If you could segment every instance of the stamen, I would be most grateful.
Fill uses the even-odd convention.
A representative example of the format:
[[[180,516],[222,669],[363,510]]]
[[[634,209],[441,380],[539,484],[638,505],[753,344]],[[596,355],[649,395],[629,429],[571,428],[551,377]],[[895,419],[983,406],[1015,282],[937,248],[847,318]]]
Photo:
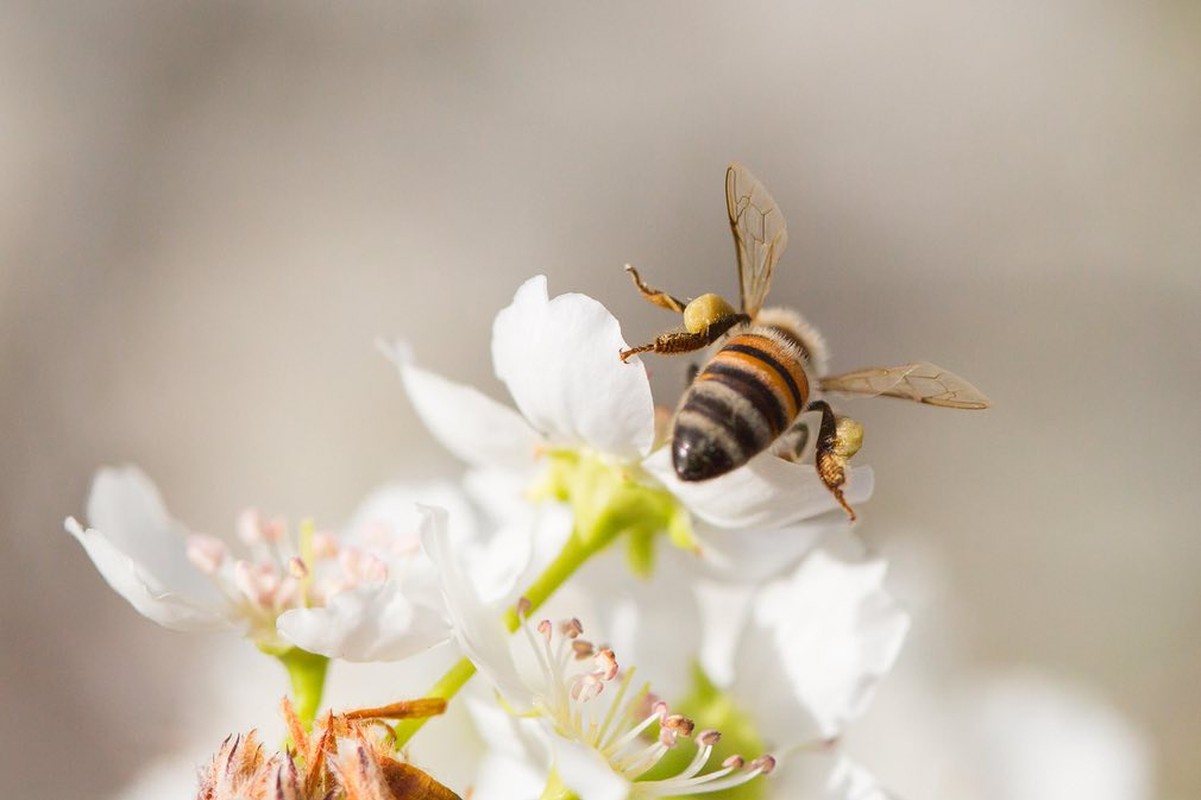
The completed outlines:
[[[584,660],[592,657],[595,653],[595,649],[593,644],[586,640],[578,639],[572,642],[572,648],[576,660]]]
[[[227,553],[227,549],[224,543],[215,537],[199,534],[193,534],[188,537],[186,554],[189,561],[204,573],[211,576],[215,574],[223,563]]]
[[[532,609],[532,602],[527,597],[523,596],[518,599],[515,609],[517,616],[521,619],[526,618]]]
[[[276,517],[265,524],[261,526],[262,534],[267,541],[274,543],[279,543],[285,539],[287,530],[286,520],[281,517]]]
[[[263,540],[262,522],[259,512],[253,508],[249,508],[242,511],[237,517],[236,528],[239,539],[248,546],[256,545]]]
[[[751,770],[760,770],[760,774],[770,774],[776,767],[776,760],[773,756],[765,754],[757,758],[751,762]]]
[[[317,559],[331,559],[337,556],[340,548],[336,536],[328,531],[321,531],[314,535],[312,544],[314,557]]]
[[[618,672],[618,665],[613,650],[606,647],[599,650],[596,655],[595,661],[605,680],[610,681],[614,679]]]
[[[570,639],[576,639],[582,634],[583,630],[582,624],[576,617],[562,624],[562,634]]]
[[[679,735],[686,737],[690,736],[694,728],[695,724],[692,720],[682,715],[677,714],[673,714],[666,717],[661,724],[663,728]]]
[[[309,570],[303,559],[298,556],[293,556],[288,563],[288,572],[290,576],[299,580],[305,578],[309,575]]]

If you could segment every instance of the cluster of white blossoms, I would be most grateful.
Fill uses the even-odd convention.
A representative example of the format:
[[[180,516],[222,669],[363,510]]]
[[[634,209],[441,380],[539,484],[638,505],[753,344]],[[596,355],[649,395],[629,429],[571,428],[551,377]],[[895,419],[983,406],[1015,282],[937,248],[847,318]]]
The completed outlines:
[[[101,470],[93,486],[85,526],[69,518],[67,528],[83,545],[105,579],[141,613],[164,626],[184,630],[235,628],[288,666],[300,721],[314,724],[328,660],[397,661],[435,647],[454,648],[462,658],[428,693],[448,701],[449,713],[468,713],[485,745],[458,791],[473,798],[614,800],[666,796],[867,800],[885,796],[867,771],[843,753],[842,733],[866,708],[876,685],[892,666],[908,628],[908,618],[883,589],[884,563],[845,554],[849,523],[811,466],[764,453],[727,475],[695,484],[678,481],[665,451],[645,367],[636,359],[621,363],[616,354],[627,347],[615,318],[597,301],[577,293],[548,298],[544,276],[527,281],[493,323],[494,368],[517,409],[418,367],[403,346],[388,347],[410,399],[432,434],[469,467],[460,482],[396,487],[373,494],[341,534],[244,513],[235,527],[241,544],[189,532],[169,515],[155,487],[135,468]],[[389,786],[364,796],[341,784],[325,787],[330,798],[455,796],[433,774],[428,795]],[[849,502],[862,503],[871,493],[871,471],[858,467],[845,488]],[[397,724],[390,741],[397,750],[421,732],[418,719]],[[397,686],[395,700],[424,697],[428,686]],[[559,616],[537,613],[544,603],[563,612]],[[259,761],[293,766],[291,756]]]

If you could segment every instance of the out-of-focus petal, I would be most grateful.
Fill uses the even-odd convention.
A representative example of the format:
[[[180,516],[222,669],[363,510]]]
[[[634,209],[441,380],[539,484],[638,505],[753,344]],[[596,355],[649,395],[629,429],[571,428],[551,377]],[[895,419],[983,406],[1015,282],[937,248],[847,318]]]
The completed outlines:
[[[1029,671],[1020,671],[981,682],[963,705],[963,723],[959,726],[960,744],[967,744],[962,761],[974,766],[986,800],[1056,800],[1060,798],[1088,798],[1092,800],[1148,800],[1155,795],[1152,747],[1147,738],[1105,701],[1081,687]]]
[[[445,511],[428,507],[422,538],[423,547],[437,569],[454,638],[464,653],[476,666],[480,673],[496,687],[514,709],[524,711],[533,705],[533,694],[522,680],[509,646],[509,635],[500,619],[500,609],[490,607],[483,602],[465,568],[457,559],[446,528]]]
[[[789,569],[833,533],[849,527],[841,508],[839,513],[823,515],[817,519],[778,528],[758,529],[730,529],[707,525],[696,526],[695,535],[701,547],[701,566],[703,570],[716,576],[743,582],[762,582]]]
[[[541,724],[535,720],[515,717],[494,702],[483,702],[478,697],[468,696],[465,701],[472,718],[487,748],[487,753],[480,767],[473,785],[472,800],[511,800],[515,798],[535,798],[541,795],[548,779],[549,749],[548,738]]]
[[[186,529],[169,515],[155,486],[142,472],[133,467],[101,469],[96,475],[88,501],[88,529],[73,519],[66,521],[66,528],[84,547],[105,580],[143,615],[166,627],[179,630],[221,629],[234,626],[228,619],[228,602],[188,559],[186,548]]]
[[[888,793],[882,788],[873,775],[864,768],[845,756],[841,756],[827,779],[823,796],[832,800],[890,800]]]
[[[755,457],[745,466],[714,479],[694,482],[681,481],[675,474],[667,448],[661,448],[644,461],[644,468],[658,479],[698,517],[718,527],[731,528],[776,528],[815,517],[840,507],[818,477],[813,466],[788,461],[766,452]],[[870,467],[852,468],[844,492],[849,503],[853,505],[866,501],[872,493],[873,479]]]
[[[307,651],[350,661],[390,661],[405,658],[447,641],[450,637],[450,630],[439,611],[415,604],[405,593],[405,582],[399,578],[362,586],[335,594],[324,606],[288,610],[277,619],[277,630],[284,639]]]
[[[520,286],[511,305],[499,312],[493,325],[493,363],[498,377],[505,382],[524,417],[554,445],[587,446],[619,458],[634,459],[649,453],[654,437],[654,406],[645,368],[637,358],[622,364],[617,353],[626,346],[617,321],[599,302],[582,294],[564,294],[548,300],[545,276],[536,276]]]
[[[909,626],[909,618],[882,588],[886,565],[880,560],[846,564],[818,551],[810,555],[790,578],[772,583],[755,599],[752,636],[767,637],[787,684],[776,688],[773,697],[758,697],[759,703],[779,710],[781,693],[786,692],[802,705],[815,722],[822,738],[837,736],[849,721],[863,712],[879,680],[892,668]],[[761,669],[761,665],[747,660],[763,658],[753,646],[741,650],[738,671]],[[763,718],[776,716],[772,710],[764,709]]]
[[[166,591],[162,583],[139,563],[116,547],[102,532],[95,529],[85,529],[73,518],[67,518],[65,527],[83,546],[99,572],[110,586],[144,616],[167,628],[184,631],[229,629],[236,627],[219,606],[198,603],[185,596]]]
[[[388,484],[375,489],[357,507],[342,537],[343,542],[369,547],[375,552],[399,548],[416,550],[420,548],[420,533],[424,516],[419,509],[419,505],[435,506],[447,510],[448,533],[456,544],[472,540],[476,536],[478,525],[475,512],[465,494],[456,484],[443,481]]]
[[[699,661],[709,679],[719,687],[729,688],[735,680],[737,654],[750,612],[755,589],[750,585],[721,583],[710,581],[698,581],[694,589],[699,607],[703,627],[702,640],[699,655]]]
[[[895,800],[880,784],[872,774],[840,752],[830,753],[805,753],[786,760],[771,778],[772,797],[805,798],[812,800]]]
[[[555,747],[555,767],[564,784],[583,800],[626,800],[630,793],[631,783],[616,772],[595,748],[564,739],[557,739]]]
[[[405,354],[402,346],[384,350],[398,367],[405,388],[415,409],[433,436],[448,450],[462,460],[475,466],[494,466],[510,468],[524,468],[532,464],[540,438],[516,411],[491,399],[475,388],[454,382],[418,367]]]

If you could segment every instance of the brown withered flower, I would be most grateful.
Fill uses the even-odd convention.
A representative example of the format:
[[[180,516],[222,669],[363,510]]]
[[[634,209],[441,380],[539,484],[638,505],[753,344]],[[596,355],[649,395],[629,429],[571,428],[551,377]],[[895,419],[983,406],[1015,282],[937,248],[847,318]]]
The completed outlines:
[[[306,731],[290,701],[285,698],[281,708],[292,744],[285,752],[268,753],[254,732],[228,736],[208,765],[201,770],[197,800],[461,800],[457,794],[417,767],[395,758],[390,728],[382,718],[424,717],[444,712],[444,700],[418,700],[399,703],[392,706],[337,714],[330,712],[317,721],[312,732]]]

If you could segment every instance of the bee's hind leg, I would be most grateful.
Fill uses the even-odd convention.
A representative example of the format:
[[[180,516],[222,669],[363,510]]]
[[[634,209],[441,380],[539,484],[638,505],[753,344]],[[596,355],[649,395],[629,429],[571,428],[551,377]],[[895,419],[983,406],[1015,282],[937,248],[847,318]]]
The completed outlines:
[[[850,459],[862,447],[863,425],[848,417],[837,417],[826,401],[815,401],[809,405],[808,410],[820,411],[822,415],[815,449],[815,466],[821,480],[848,514],[852,523],[857,517],[845,498],[842,489],[846,481],[846,470]]]

